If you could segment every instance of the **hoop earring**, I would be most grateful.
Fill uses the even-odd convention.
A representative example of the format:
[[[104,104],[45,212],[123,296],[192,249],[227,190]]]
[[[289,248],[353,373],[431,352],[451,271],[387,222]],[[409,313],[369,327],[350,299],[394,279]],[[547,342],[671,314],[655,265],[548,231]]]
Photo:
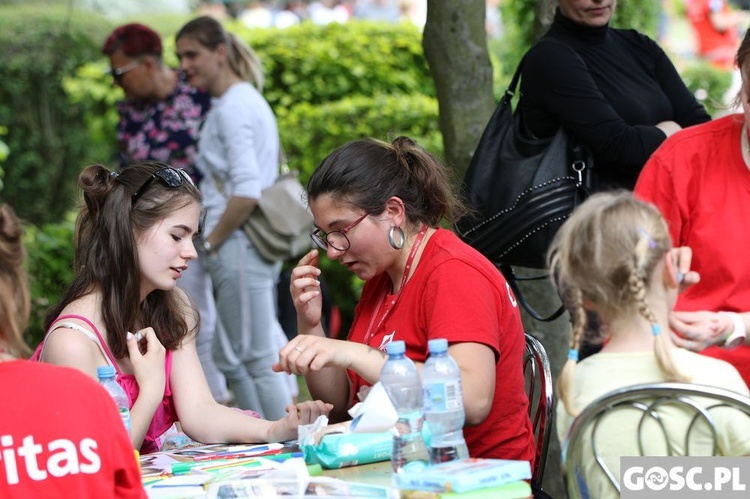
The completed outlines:
[[[403,248],[405,241],[405,235],[403,230],[399,227],[395,226],[391,226],[388,232],[388,237],[390,246],[395,250],[399,250]],[[394,236],[394,232],[398,231],[400,239],[400,241],[397,245]]]

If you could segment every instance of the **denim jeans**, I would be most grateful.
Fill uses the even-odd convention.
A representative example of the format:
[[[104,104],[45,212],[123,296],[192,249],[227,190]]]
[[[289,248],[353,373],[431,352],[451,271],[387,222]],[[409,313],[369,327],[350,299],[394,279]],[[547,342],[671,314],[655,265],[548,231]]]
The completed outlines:
[[[206,272],[202,262],[205,257],[201,256],[199,258],[191,262],[187,271],[183,272],[182,278],[178,281],[178,285],[187,295],[194,307],[198,308],[200,315],[200,329],[196,339],[196,346],[201,364],[213,397],[218,401],[222,403],[230,400],[225,377],[217,367],[213,357],[213,343],[217,321],[217,316],[210,276]]]
[[[283,333],[276,314],[275,287],[280,274],[281,262],[270,262],[263,260],[242,233],[236,232],[221,245],[216,253],[207,256],[204,261],[212,280],[219,322],[214,347],[214,359],[219,369],[223,372],[240,408],[256,410],[266,419],[275,420],[286,416],[285,408],[292,400],[287,374],[273,372],[272,366],[278,359],[278,345],[276,338]]]

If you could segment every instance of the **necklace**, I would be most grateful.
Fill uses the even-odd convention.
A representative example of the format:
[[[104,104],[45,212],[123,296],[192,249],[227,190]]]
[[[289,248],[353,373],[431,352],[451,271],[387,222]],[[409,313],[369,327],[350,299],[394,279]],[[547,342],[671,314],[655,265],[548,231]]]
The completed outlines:
[[[747,168],[750,168],[750,144],[748,140],[747,131],[747,126],[743,123],[741,130],[741,151],[743,159]]]
[[[364,342],[367,346],[375,332],[379,330],[392,310],[400,300],[407,282],[412,265],[417,252],[423,240],[428,228],[424,223],[416,238],[413,246],[411,250],[405,266],[399,290],[387,304],[382,316],[375,327],[373,327],[376,318],[379,314],[382,306],[388,294],[387,288],[383,290],[366,332]]]

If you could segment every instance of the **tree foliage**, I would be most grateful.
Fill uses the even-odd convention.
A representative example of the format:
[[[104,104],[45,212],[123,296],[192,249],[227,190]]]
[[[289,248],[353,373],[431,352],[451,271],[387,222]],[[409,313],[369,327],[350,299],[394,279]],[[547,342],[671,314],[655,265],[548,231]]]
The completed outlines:
[[[11,203],[22,218],[38,223],[56,220],[71,206],[74,190],[73,178],[90,153],[87,130],[79,126],[83,119],[82,109],[70,105],[61,84],[64,77],[71,74],[81,65],[99,56],[97,45],[108,30],[106,23],[80,15],[71,18],[68,11],[54,8],[32,9],[22,5],[0,9],[0,44],[3,48],[3,55],[0,60],[0,125],[7,127],[8,134],[3,138],[12,153],[3,164],[5,172],[3,199]]]

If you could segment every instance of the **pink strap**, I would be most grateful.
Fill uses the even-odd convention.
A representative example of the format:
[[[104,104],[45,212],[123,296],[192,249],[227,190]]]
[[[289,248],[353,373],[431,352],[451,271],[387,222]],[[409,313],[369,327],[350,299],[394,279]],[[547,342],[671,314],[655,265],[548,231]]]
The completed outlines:
[[[83,316],[75,314],[67,314],[59,317],[52,323],[48,331],[48,333],[52,331],[55,324],[66,319],[76,319],[85,322],[93,331],[96,335],[103,350],[118,374],[121,374],[118,366],[108,346],[95,325],[87,318]]]

